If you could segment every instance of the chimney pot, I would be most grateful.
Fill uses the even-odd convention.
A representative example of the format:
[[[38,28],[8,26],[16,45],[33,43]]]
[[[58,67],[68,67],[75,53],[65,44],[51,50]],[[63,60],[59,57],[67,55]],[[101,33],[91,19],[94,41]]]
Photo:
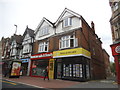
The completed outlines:
[[[94,30],[95,33],[95,26],[93,21],[91,21],[91,26],[92,30]]]

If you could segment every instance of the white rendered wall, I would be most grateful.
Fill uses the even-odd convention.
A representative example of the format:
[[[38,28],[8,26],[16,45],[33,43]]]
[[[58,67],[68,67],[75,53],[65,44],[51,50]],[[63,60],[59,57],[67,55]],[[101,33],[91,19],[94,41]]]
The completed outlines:
[[[51,36],[54,35],[55,31],[54,33],[54,28],[50,26],[47,22],[44,21],[42,25],[41,24],[41,28],[40,26],[39,29],[35,36],[35,40],[41,40]],[[47,26],[49,30],[49,34],[48,35],[40,36],[39,35],[39,30],[43,28],[44,27],[46,27]]]

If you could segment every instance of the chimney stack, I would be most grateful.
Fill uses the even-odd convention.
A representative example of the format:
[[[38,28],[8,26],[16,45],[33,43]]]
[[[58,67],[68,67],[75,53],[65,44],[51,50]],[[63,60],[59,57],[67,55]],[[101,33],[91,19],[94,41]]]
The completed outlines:
[[[95,26],[93,21],[91,21],[91,27],[94,32],[95,32]]]

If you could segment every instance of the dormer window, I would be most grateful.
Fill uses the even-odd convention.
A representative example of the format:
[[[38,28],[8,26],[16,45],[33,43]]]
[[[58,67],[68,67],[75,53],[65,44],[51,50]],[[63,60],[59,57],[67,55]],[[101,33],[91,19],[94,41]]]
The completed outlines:
[[[67,27],[72,25],[72,18],[68,17],[70,18],[65,18],[63,21],[63,27]]]
[[[42,27],[44,28],[40,29],[39,36],[43,36],[49,34],[49,30],[48,27]]]

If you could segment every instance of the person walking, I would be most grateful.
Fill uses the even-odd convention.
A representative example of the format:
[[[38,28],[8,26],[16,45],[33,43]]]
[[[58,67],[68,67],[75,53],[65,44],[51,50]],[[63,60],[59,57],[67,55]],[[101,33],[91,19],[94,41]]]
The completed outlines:
[[[49,67],[47,66],[44,72],[44,76],[45,74],[44,79],[44,81],[47,77],[49,81],[49,74],[48,76],[49,72]]]

